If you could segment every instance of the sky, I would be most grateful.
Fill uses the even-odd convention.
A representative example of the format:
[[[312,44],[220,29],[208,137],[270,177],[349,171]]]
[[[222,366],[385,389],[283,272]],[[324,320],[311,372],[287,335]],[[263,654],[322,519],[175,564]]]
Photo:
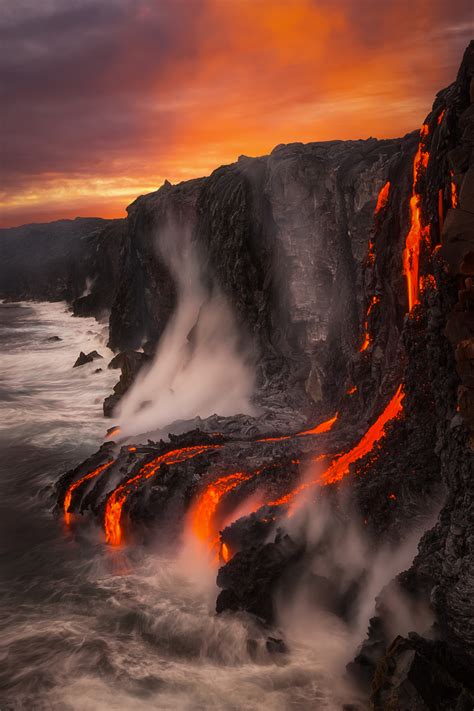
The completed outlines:
[[[136,196],[155,190],[167,179],[173,183],[207,174],[220,165],[235,161],[239,155],[264,155],[279,143],[400,136],[420,126],[438,91],[454,80],[465,48],[474,33],[474,12],[471,0],[0,0],[0,225],[6,226],[80,216],[120,217]]]

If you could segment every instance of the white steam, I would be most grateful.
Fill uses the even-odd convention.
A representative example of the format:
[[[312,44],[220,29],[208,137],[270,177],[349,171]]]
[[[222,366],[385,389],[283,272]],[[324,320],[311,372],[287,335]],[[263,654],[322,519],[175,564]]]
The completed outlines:
[[[214,414],[228,416],[240,413],[254,414],[251,400],[254,384],[254,377],[249,352],[244,350],[230,307],[223,295],[205,288],[198,256],[189,231],[171,224],[160,232],[157,247],[175,280],[178,294],[177,308],[171,317],[161,338],[153,363],[147,371],[140,374],[134,385],[121,402],[118,414],[122,435],[129,436],[158,430],[176,421],[189,420],[198,416],[204,418]]]
[[[353,658],[357,648],[365,636],[369,620],[375,614],[375,599],[384,588],[383,603],[390,609],[388,633],[406,635],[409,631],[426,632],[434,619],[427,605],[409,600],[396,583],[389,584],[397,574],[409,567],[416,553],[420,537],[433,521],[427,519],[421,529],[415,530],[398,546],[385,545],[377,548],[367,538],[364,529],[352,520],[343,520],[321,496],[316,503],[302,507],[287,522],[288,533],[296,540],[305,540],[308,550],[312,552],[301,576],[290,592],[281,590],[277,599],[278,618],[283,628],[287,630],[292,643],[308,645],[325,663],[326,673],[336,679],[343,673],[345,665]]]

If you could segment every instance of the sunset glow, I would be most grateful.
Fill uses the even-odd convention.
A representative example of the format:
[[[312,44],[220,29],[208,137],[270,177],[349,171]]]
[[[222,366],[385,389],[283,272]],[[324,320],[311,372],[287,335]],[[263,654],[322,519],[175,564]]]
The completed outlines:
[[[235,161],[240,154],[264,155],[281,142],[400,136],[418,126],[420,118],[429,111],[432,97],[439,87],[452,81],[471,27],[466,21],[468,2],[448,3],[413,0],[408,13],[406,2],[377,3],[367,0],[362,9],[348,0],[297,0],[293,2],[236,0],[194,0],[173,3],[162,0],[120,0],[116,3],[54,0],[25,10],[23,3],[13,4],[1,21],[5,74],[2,78],[3,119],[1,224],[9,225],[83,215],[121,216],[134,197],[157,189],[166,178],[173,182],[208,174],[217,166]],[[429,40],[434,32],[440,41]]]

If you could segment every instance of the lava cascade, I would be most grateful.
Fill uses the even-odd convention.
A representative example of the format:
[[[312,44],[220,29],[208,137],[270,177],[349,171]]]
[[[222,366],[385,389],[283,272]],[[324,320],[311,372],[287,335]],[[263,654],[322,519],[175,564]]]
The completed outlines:
[[[386,425],[392,420],[399,415],[402,410],[403,390],[401,384],[392,398],[383,411],[357,444],[347,453],[336,457],[325,471],[317,478],[304,483],[276,501],[270,503],[269,505],[280,505],[289,503],[300,493],[312,486],[333,484],[341,480],[349,471],[350,465],[370,452],[373,448],[376,442],[384,436]],[[327,455],[321,455],[318,459],[322,458]]]
[[[427,239],[429,235],[429,227],[423,227],[421,221],[421,216],[420,197],[416,190],[417,181],[421,171],[426,169],[429,158],[429,154],[424,145],[424,140],[428,135],[429,129],[427,125],[423,124],[420,133],[420,139],[417,152],[414,159],[413,166],[413,180],[412,195],[410,199],[410,228],[407,236],[403,253],[403,269],[407,281],[408,303],[409,313],[418,302],[419,288],[419,264],[420,246],[423,239]]]
[[[183,462],[208,451],[218,449],[221,445],[198,445],[172,450],[159,456],[144,465],[135,476],[129,478],[126,482],[115,489],[108,498],[106,503],[104,519],[105,534],[107,543],[115,546],[120,545],[122,538],[121,517],[123,506],[129,495],[141,480],[146,480],[153,476],[163,464],[171,465]]]
[[[391,185],[390,181],[387,181],[380,191],[378,197],[374,214],[377,215],[379,214],[381,210],[385,208],[388,202],[389,197],[389,193]]]
[[[252,478],[255,474],[244,472],[234,472],[221,477],[209,484],[198,497],[191,513],[191,528],[193,533],[197,539],[208,547],[211,553],[215,553],[218,560],[219,540],[219,531],[215,521],[218,507],[222,499],[231,491]]]
[[[372,296],[369,305],[364,323],[364,339],[362,344],[360,348],[359,347],[359,352],[364,352],[368,348],[372,341],[369,331],[369,318],[372,311],[376,304],[380,302],[380,297],[376,296]]]
[[[456,209],[458,206],[458,197],[456,184],[454,180],[454,172],[451,172],[451,204],[453,209]]]
[[[67,525],[69,525],[71,520],[71,515],[69,511],[73,493],[77,489],[85,482],[96,477],[113,464],[115,460],[113,459],[101,465],[81,478],[71,484],[67,490],[64,499],[63,505],[64,515],[64,519]]]

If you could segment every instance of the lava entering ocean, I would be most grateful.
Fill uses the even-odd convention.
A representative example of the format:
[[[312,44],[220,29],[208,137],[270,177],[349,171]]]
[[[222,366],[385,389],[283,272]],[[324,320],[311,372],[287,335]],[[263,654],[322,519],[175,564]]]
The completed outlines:
[[[96,477],[113,464],[115,460],[113,459],[101,465],[81,478],[71,484],[68,488],[65,495],[63,505],[65,523],[69,526],[71,519],[71,515],[69,512],[73,492],[81,486],[85,482]]]
[[[209,550],[218,560],[219,540],[219,530],[216,524],[216,515],[219,504],[224,496],[243,483],[253,478],[254,474],[245,472],[234,472],[219,478],[208,485],[198,497],[193,507],[191,514],[191,529],[194,535],[199,541],[207,546]]]
[[[147,463],[143,465],[137,474],[115,489],[110,495],[107,500],[105,509],[104,522],[105,534],[107,543],[115,546],[120,545],[122,538],[121,517],[123,506],[132,490],[136,487],[141,480],[146,480],[153,476],[163,464],[171,465],[183,462],[208,451],[218,449],[221,445],[199,445],[172,450],[159,456]]]

